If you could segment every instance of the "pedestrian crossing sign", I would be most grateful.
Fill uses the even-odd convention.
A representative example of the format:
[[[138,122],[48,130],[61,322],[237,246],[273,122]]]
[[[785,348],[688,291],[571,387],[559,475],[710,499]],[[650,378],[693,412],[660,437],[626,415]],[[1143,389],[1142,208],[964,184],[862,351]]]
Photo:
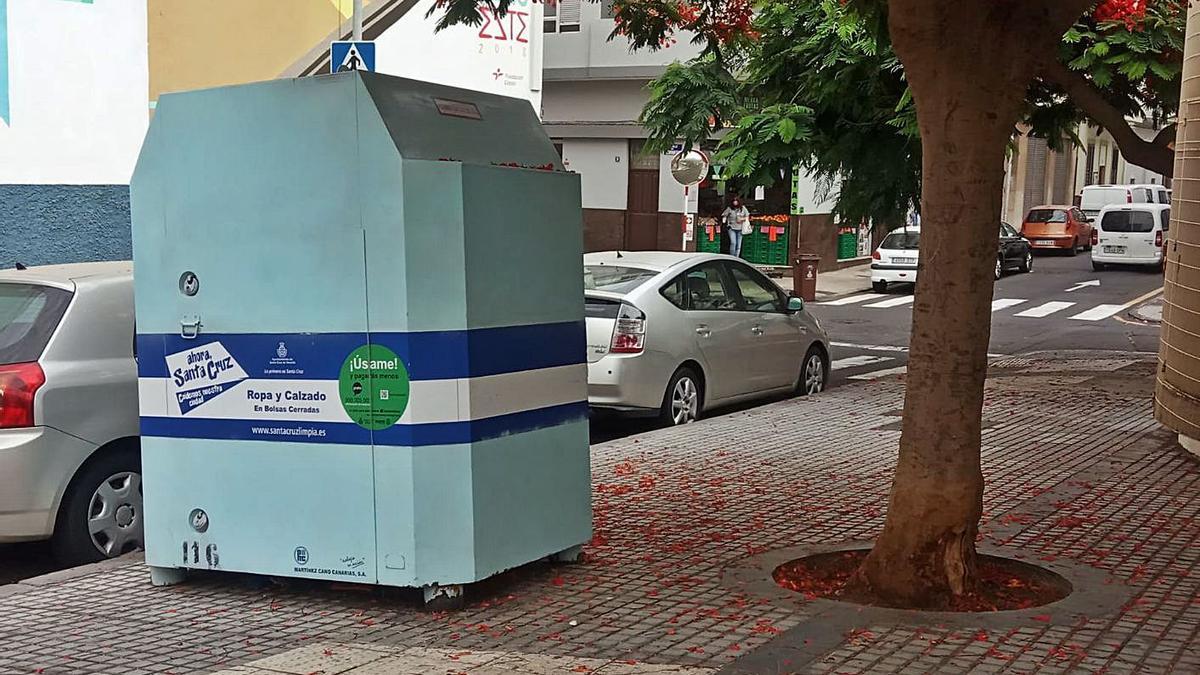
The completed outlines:
[[[335,41],[331,43],[330,56],[330,67],[332,73],[351,71],[367,71],[374,72],[376,68],[375,53],[375,41]]]

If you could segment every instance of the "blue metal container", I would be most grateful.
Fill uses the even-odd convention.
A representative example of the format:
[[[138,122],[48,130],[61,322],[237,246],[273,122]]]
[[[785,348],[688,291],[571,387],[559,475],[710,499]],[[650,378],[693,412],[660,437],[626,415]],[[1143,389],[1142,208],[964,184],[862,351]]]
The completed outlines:
[[[468,583],[545,556],[570,553],[590,538],[591,519],[581,258],[582,238],[579,177],[565,171],[528,102],[369,73],[347,73],[167,95],[160,100],[131,184],[147,555],[156,584],[178,581],[186,569],[210,569],[366,583],[431,589]]]

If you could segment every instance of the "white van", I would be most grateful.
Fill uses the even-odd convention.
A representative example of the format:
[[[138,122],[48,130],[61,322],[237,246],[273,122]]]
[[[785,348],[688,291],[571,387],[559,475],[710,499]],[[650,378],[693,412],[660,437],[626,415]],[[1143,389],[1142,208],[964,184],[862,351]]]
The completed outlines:
[[[1150,266],[1159,270],[1163,269],[1171,209],[1168,204],[1144,203],[1107,206],[1102,209],[1094,225],[1092,259],[1093,270],[1099,271],[1111,264],[1124,264]]]
[[[1152,192],[1144,186],[1128,185],[1090,185],[1083,188],[1081,195],[1080,208],[1088,218],[1094,221],[1104,207],[1109,205],[1139,203],[1152,203],[1156,201]]]
[[[1136,191],[1144,191],[1145,199],[1135,191],[1134,203],[1145,202],[1164,204],[1170,204],[1171,197],[1170,192],[1164,185],[1158,184],[1139,184],[1129,186]]]

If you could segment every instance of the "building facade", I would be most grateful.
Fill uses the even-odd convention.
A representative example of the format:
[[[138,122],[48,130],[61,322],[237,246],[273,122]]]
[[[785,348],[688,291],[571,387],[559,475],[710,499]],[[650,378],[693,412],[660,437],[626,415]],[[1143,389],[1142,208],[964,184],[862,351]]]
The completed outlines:
[[[158,96],[169,92],[328,72],[329,41],[349,38],[352,0],[0,0],[0,267],[128,258],[131,254],[128,183]],[[376,71],[526,99],[540,107],[542,2],[516,0],[507,17],[495,18],[481,5],[481,26],[458,26],[436,34],[426,13],[437,0],[365,0],[364,38],[376,41]]]

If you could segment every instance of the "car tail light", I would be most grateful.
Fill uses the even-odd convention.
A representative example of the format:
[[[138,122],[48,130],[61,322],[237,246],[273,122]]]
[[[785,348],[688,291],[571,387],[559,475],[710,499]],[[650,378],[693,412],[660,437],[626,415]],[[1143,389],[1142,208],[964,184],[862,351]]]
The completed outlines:
[[[631,305],[623,303],[617,316],[610,349],[611,353],[641,353],[644,349],[646,317],[644,313]]]
[[[34,427],[34,399],[36,391],[46,382],[44,373],[38,363],[25,363],[0,366],[0,429]]]
[[[1160,248],[1164,246],[1164,241],[1163,232],[1160,230],[1155,233],[1155,246]]]
[[[1131,191],[1127,191],[1127,203],[1131,203],[1133,202],[1132,195]]]
[[[1098,245],[1099,241],[1098,232],[1094,227],[1091,232],[1091,245]]]
[[[877,260],[881,260],[881,255],[878,250],[875,250],[872,254],[872,259]]]

